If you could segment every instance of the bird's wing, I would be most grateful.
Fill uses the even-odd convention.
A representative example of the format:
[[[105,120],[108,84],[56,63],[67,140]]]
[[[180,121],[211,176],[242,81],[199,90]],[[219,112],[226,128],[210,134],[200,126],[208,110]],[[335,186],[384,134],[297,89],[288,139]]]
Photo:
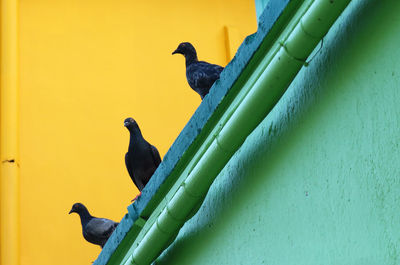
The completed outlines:
[[[118,224],[118,223],[115,222],[111,220],[103,218],[92,218],[88,223],[86,226],[86,233],[90,236],[95,238],[99,240],[107,240],[115,229]]]
[[[151,153],[155,164],[158,168],[158,166],[161,162],[161,158],[159,153],[156,147],[150,144],[151,149]]]
[[[193,76],[195,83],[196,87],[205,87],[210,88],[217,79],[219,79],[220,75],[220,74],[224,68],[218,65],[212,64],[210,64],[206,62],[201,61],[197,63],[196,67],[196,71],[194,71]]]
[[[127,152],[125,156],[125,164],[129,174],[136,187],[139,189],[138,183],[137,183],[135,178],[133,169],[131,163],[130,165],[129,153]]]

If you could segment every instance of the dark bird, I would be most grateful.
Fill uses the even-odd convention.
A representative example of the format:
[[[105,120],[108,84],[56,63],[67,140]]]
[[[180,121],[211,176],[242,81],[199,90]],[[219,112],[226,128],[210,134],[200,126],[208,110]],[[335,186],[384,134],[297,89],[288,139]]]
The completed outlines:
[[[83,237],[89,242],[103,247],[119,223],[113,221],[108,219],[102,218],[97,218],[92,216],[84,205],[80,203],[75,203],[69,213],[70,214],[74,212],[79,214],[81,220]]]
[[[152,145],[145,140],[142,135],[138,125],[133,118],[127,118],[124,122],[124,126],[129,130],[130,134],[130,141],[128,151],[125,156],[125,161],[126,167],[131,178],[133,182],[136,186],[139,189],[140,193],[134,200],[139,196],[140,196],[141,192],[150,179],[153,174],[161,162],[161,158],[157,149],[157,148]]]
[[[202,100],[208,93],[210,89],[216,80],[219,79],[221,73],[224,68],[218,65],[212,64],[202,61],[198,61],[197,54],[195,49],[191,43],[187,42],[182,42],[184,43],[180,43],[178,47],[172,54],[178,53],[184,55],[186,62],[186,74],[187,80],[191,88],[199,94]]]

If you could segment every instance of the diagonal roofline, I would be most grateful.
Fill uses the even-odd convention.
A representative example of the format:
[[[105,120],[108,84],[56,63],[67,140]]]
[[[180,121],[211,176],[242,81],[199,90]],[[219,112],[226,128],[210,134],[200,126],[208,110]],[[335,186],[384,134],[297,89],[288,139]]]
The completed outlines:
[[[235,57],[226,67],[217,81],[171,147],[137,201],[128,207],[128,211],[107,243],[94,264],[98,265],[127,263],[132,264],[149,264],[173,241],[185,221],[197,212],[212,182],[226,163],[241,145],[248,135],[269,112],[283,94],[290,83],[304,64],[305,60],[351,0],[270,0],[259,20],[258,31],[244,40]],[[242,128],[244,120],[247,126]]]

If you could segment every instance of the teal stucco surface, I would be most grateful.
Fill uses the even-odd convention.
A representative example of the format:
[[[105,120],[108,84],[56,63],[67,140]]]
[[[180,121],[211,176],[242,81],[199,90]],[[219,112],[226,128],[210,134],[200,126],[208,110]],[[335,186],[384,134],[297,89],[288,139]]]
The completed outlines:
[[[324,39],[323,46],[308,67],[302,69],[276,107],[254,131],[216,179],[198,213],[184,225],[175,241],[158,259],[154,264],[219,264],[289,264],[306,265],[347,264],[362,265],[400,264],[400,45],[400,2],[395,0],[353,0]]]

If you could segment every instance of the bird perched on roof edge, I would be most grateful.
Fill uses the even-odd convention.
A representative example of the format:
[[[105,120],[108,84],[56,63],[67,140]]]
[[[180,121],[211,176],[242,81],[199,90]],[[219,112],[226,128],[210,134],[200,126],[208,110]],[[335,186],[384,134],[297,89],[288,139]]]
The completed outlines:
[[[147,142],[143,137],[139,127],[136,121],[132,118],[127,118],[124,122],[124,126],[129,130],[130,134],[130,140],[129,144],[128,151],[125,156],[125,161],[126,167],[131,178],[134,183],[139,190],[141,192],[150,179],[153,174],[161,162],[161,158],[158,151],[156,147]],[[141,193],[134,199],[135,200]]]
[[[81,220],[83,237],[89,242],[101,246],[102,249],[111,235],[118,225],[119,223],[113,221],[105,218],[98,218],[92,216],[84,205],[80,203],[75,203],[69,213],[70,214],[75,212],[75,213],[79,214]]]
[[[210,89],[216,80],[219,79],[221,73],[224,68],[218,65],[212,64],[202,61],[198,61],[197,54],[195,49],[191,43],[187,42],[181,42],[178,47],[172,54],[181,54],[185,57],[186,65],[186,74],[187,80],[191,88],[199,94],[202,100],[208,93]]]

